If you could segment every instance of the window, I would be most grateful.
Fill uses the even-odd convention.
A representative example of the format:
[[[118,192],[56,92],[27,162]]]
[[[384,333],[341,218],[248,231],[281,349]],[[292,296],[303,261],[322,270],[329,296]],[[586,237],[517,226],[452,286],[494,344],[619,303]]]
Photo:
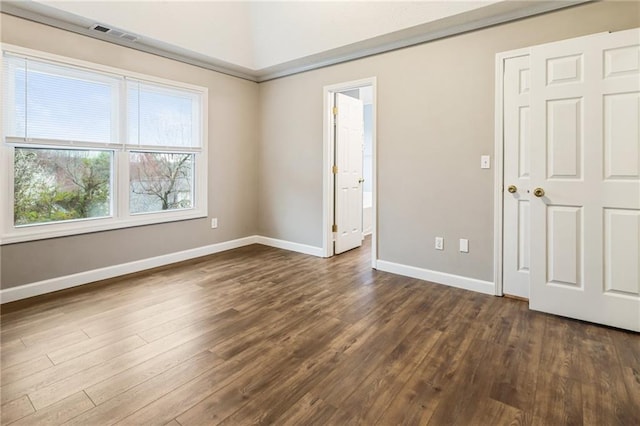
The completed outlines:
[[[149,152],[140,152],[132,151],[130,155],[130,213],[143,213],[166,210],[191,208],[193,204],[193,154],[183,153]]]
[[[207,147],[205,122],[207,93],[205,89],[14,47],[3,46],[3,112],[2,169],[10,171],[0,176],[0,186],[14,189],[0,193],[3,204],[2,243],[13,242],[206,216]]]
[[[49,149],[16,147],[14,151],[14,225],[18,226],[69,220],[111,216],[111,190],[113,155],[112,151],[86,150]]]

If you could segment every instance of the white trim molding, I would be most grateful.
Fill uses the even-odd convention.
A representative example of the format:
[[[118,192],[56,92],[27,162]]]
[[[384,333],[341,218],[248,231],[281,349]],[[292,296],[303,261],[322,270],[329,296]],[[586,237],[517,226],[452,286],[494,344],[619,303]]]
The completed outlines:
[[[323,257],[323,251],[322,247],[318,247],[297,243],[268,237],[260,236],[256,236],[256,243],[271,247],[287,250],[318,257]]]
[[[382,260],[377,260],[377,270],[419,279],[435,283],[477,292],[489,295],[495,295],[495,284],[491,282],[452,274],[420,268],[391,262]]]
[[[87,271],[0,290],[0,304],[11,302],[70,288],[98,281],[142,271],[217,253],[254,244],[259,244],[315,256],[322,257],[322,248],[256,235],[168,254],[126,263]]]

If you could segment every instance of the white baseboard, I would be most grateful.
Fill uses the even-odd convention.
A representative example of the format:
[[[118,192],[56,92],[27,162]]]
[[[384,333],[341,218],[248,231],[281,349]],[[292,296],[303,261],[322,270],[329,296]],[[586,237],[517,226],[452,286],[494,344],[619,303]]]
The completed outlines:
[[[485,281],[467,277],[440,272],[386,261],[377,259],[376,265],[378,270],[419,279],[432,282],[491,295],[495,295],[495,286],[493,282]]]
[[[323,258],[323,248],[256,235],[238,239],[136,261],[45,280],[16,287],[0,290],[0,303],[6,303],[73,287],[93,282],[116,277],[212,254],[257,243],[268,246],[292,251]],[[495,283],[394,263],[377,259],[375,267],[379,270],[487,294],[495,294]]]
[[[6,303],[90,283],[132,273],[208,255],[256,243],[256,236],[247,237],[215,244],[182,251],[145,259],[87,271],[65,276],[45,280],[6,289],[0,290],[0,303]]]
[[[310,255],[318,257],[324,257],[324,253],[323,248],[297,243],[261,236],[256,236],[256,243],[268,246],[292,251]]]
[[[89,283],[137,272],[212,254],[257,243],[264,245],[316,256],[322,257],[322,248],[255,235],[238,239],[182,251],[145,259],[54,278],[6,289],[0,290],[0,304],[6,303],[40,295],[57,291]]]

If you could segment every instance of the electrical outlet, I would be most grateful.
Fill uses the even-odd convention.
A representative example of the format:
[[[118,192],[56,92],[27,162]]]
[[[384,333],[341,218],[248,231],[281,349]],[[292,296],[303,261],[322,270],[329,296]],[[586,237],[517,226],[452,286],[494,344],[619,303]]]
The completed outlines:
[[[444,241],[443,237],[436,237],[435,240],[435,249],[438,250],[444,250]]]
[[[491,161],[490,160],[490,156],[488,155],[482,155],[481,158],[481,168],[484,169],[489,169]]]
[[[468,253],[469,251],[469,244],[468,239],[460,239],[459,242],[459,251],[464,253]]]
[[[212,229],[216,229],[218,226],[218,219],[216,218],[212,218],[211,221],[211,227]]]

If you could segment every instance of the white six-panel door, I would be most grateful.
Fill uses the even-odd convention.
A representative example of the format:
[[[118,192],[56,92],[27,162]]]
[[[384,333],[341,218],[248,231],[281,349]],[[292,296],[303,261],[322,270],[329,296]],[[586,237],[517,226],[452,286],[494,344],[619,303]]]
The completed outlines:
[[[503,279],[503,292],[508,295],[529,299],[530,241],[530,130],[530,78],[529,55],[506,59],[504,66],[503,86],[504,142],[504,174],[503,203],[504,212]]]
[[[363,101],[336,92],[335,97],[335,104],[337,108],[335,136],[335,162],[337,169],[335,176],[335,223],[337,227],[334,252],[338,254],[362,245],[362,196],[364,126]]]
[[[640,29],[600,34],[533,47],[530,51],[531,80],[531,191],[539,190],[530,200],[531,227],[530,290],[530,308],[537,310],[632,330],[640,331]]]

